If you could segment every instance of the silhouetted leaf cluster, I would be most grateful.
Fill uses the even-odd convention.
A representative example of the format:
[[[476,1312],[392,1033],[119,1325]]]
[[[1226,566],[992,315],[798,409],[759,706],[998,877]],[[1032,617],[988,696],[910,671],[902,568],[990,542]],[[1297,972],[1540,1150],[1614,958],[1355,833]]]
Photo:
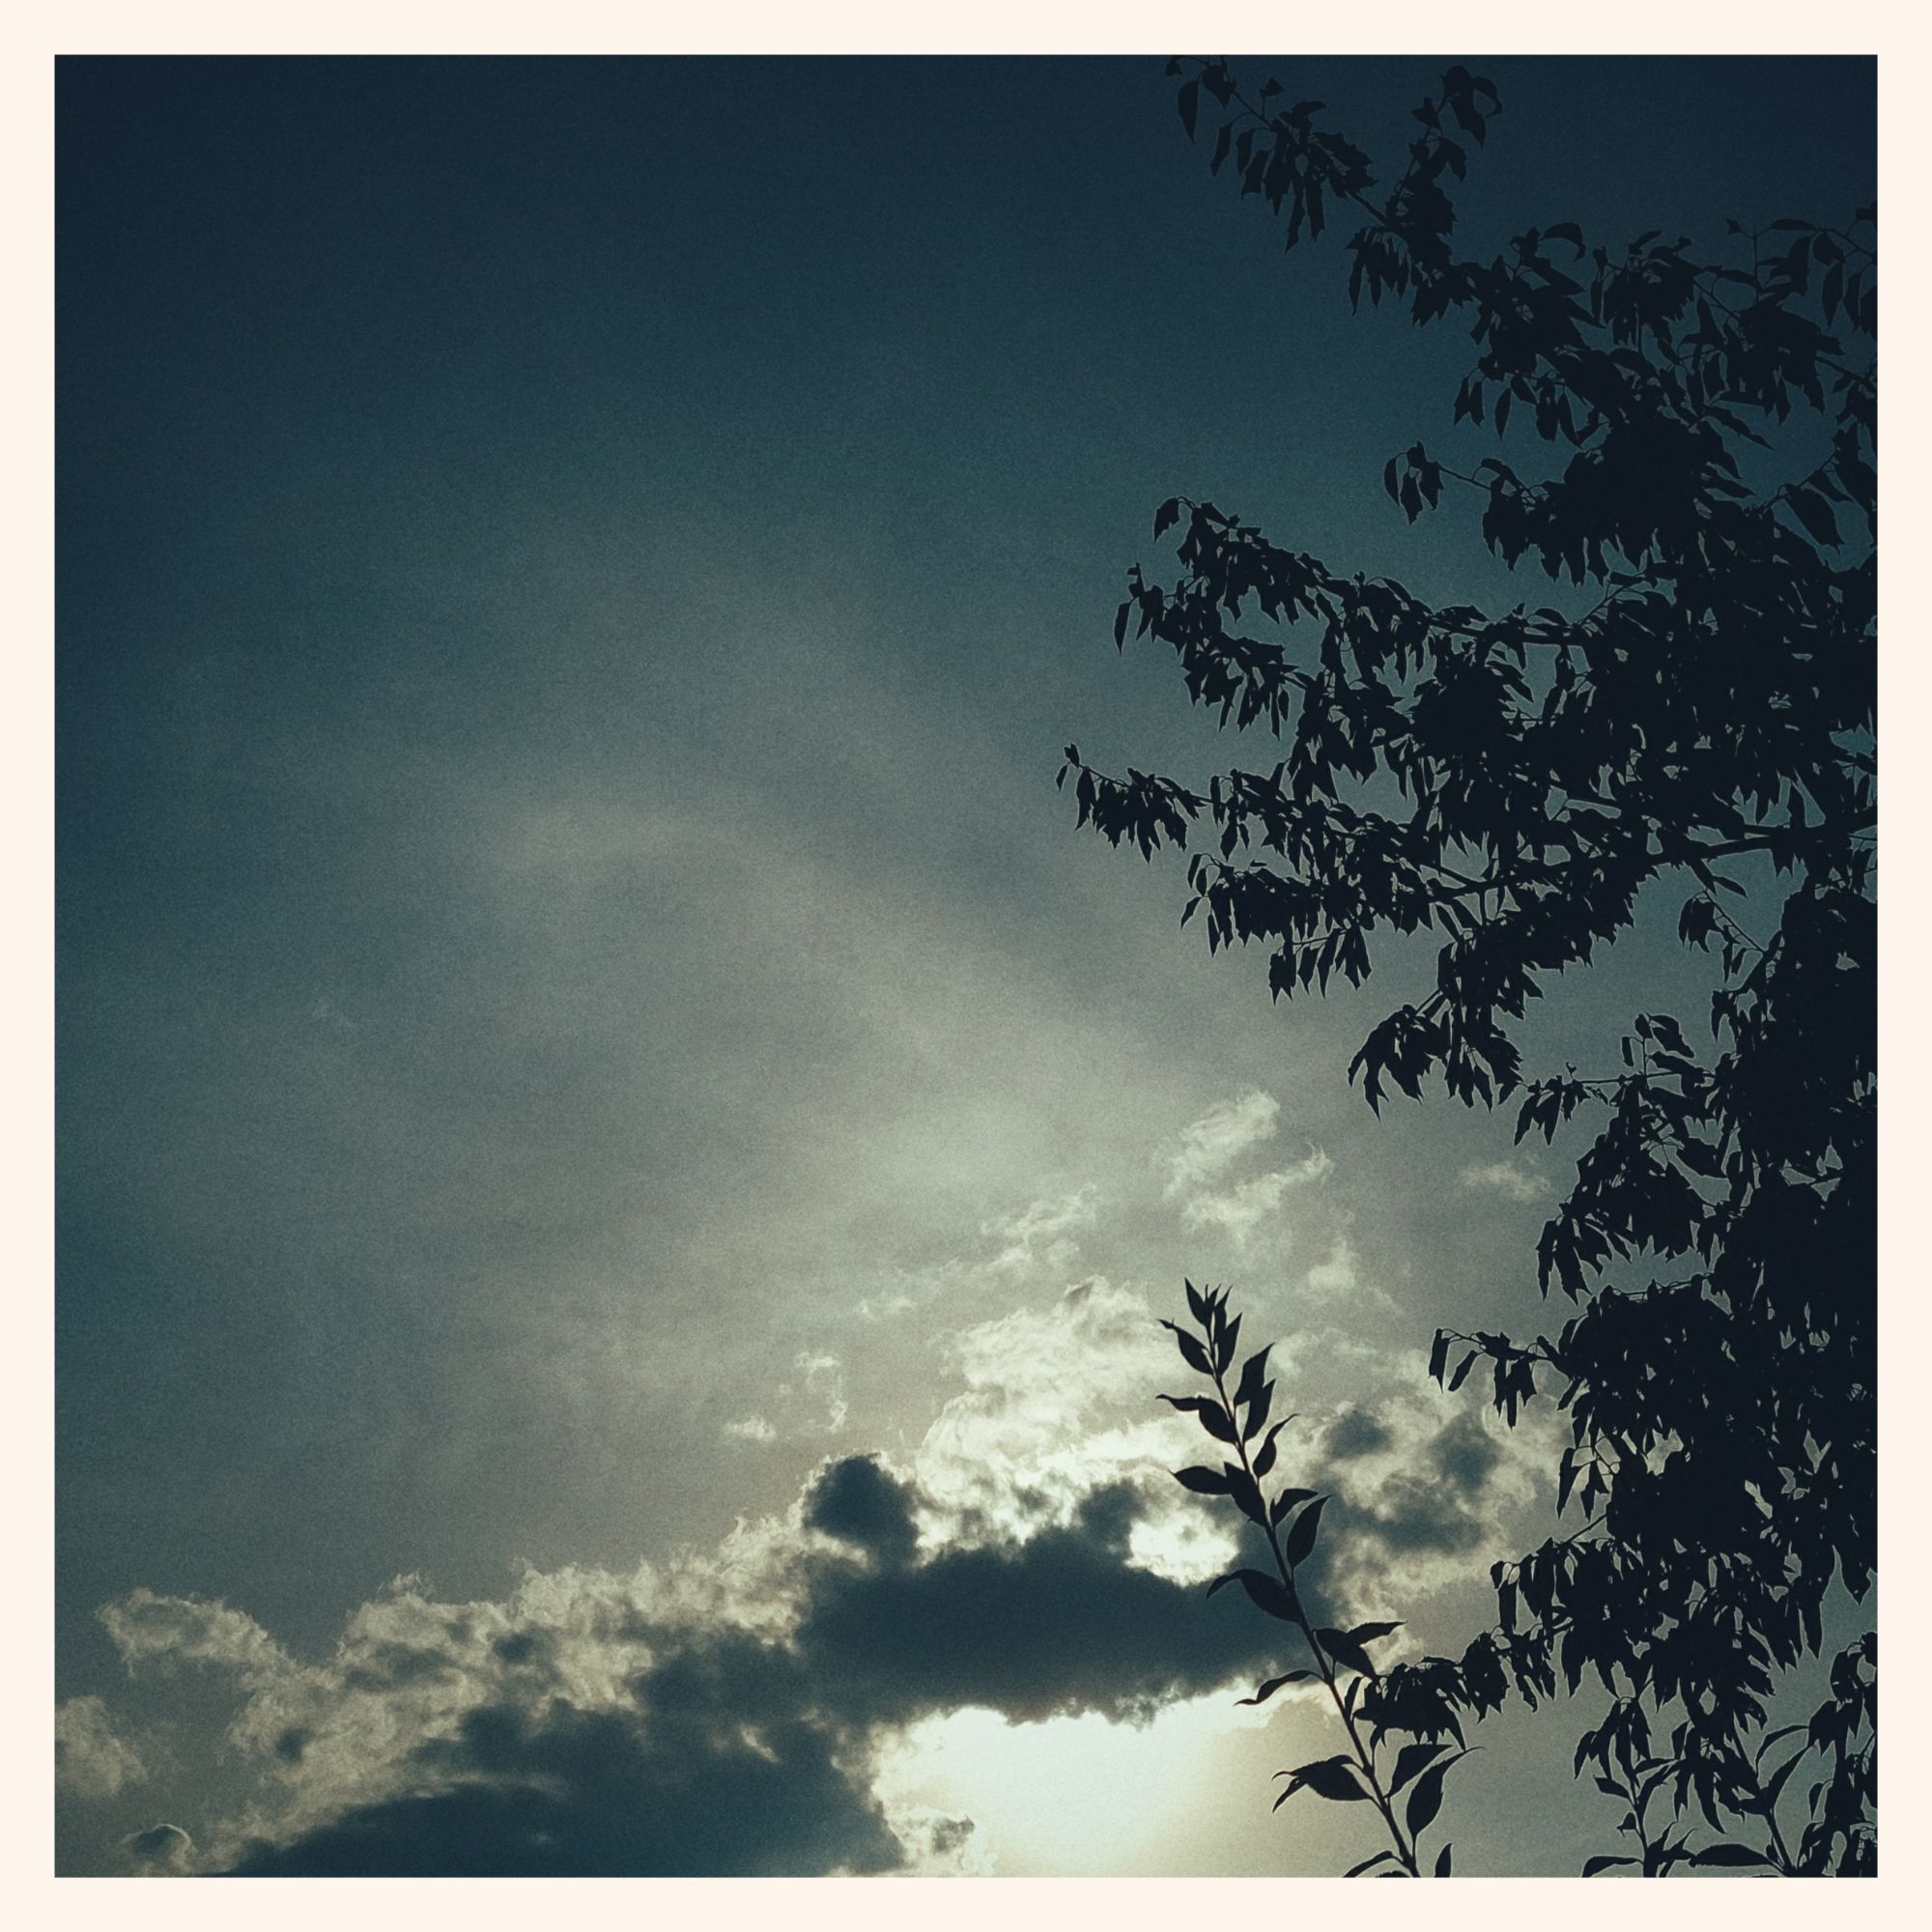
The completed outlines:
[[[1279,1435],[1293,1416],[1270,1420],[1276,1383],[1266,1378],[1268,1347],[1246,1358],[1231,1393],[1228,1378],[1236,1357],[1241,1317],[1229,1315],[1226,1290],[1197,1291],[1191,1281],[1183,1286],[1194,1329],[1165,1321],[1185,1365],[1211,1384],[1212,1394],[1158,1398],[1193,1417],[1209,1437],[1230,1451],[1218,1465],[1194,1465],[1173,1473],[1192,1492],[1230,1497],[1266,1546],[1270,1569],[1239,1567],[1209,1582],[1208,1595],[1237,1583],[1256,1607],[1299,1631],[1313,1664],[1267,1677],[1242,1704],[1259,1706],[1288,1685],[1320,1681],[1340,1719],[1350,1749],[1280,1772],[1287,1782],[1273,1804],[1276,1810],[1303,1789],[1334,1803],[1369,1803],[1378,1814],[1391,1843],[1349,1869],[1350,1878],[1389,1866],[1380,1876],[1420,1876],[1420,1836],[1440,1812],[1446,1772],[1466,1753],[1431,1739],[1416,1739],[1400,1747],[1390,1766],[1378,1754],[1392,1725],[1385,1717],[1366,1741],[1359,1724],[1381,1674],[1368,1648],[1403,1628],[1396,1622],[1371,1620],[1345,1630],[1314,1623],[1295,1574],[1315,1552],[1327,1496],[1304,1488],[1284,1485],[1270,1496],[1266,1486],[1277,1462]],[[1452,1847],[1444,1842],[1432,1868],[1435,1876],[1449,1876]],[[1400,1807],[1395,1801],[1406,1787],[1409,1795]]]
[[[1862,1600],[1875,1568],[1875,210],[1840,228],[1786,219],[1706,251],[1655,231],[1611,249],[1569,222],[1526,230],[1492,260],[1458,253],[1452,194],[1502,105],[1487,78],[1451,67],[1394,179],[1271,80],[1249,98],[1224,60],[1173,64],[1189,134],[1215,104],[1214,163],[1286,217],[1291,249],[1348,215],[1350,297],[1466,326],[1474,355],[1452,403],[1450,436],[1527,442],[1528,456],[1454,461],[1417,441],[1386,463],[1384,488],[1410,523],[1463,493],[1490,553],[1559,582],[1566,607],[1432,605],[1394,581],[1345,574],[1209,503],[1172,497],[1154,516],[1155,538],[1174,532],[1178,575],[1164,585],[1134,567],[1114,627],[1173,650],[1191,702],[1282,741],[1269,768],[1227,770],[1199,787],[1138,771],[1112,779],[1066,749],[1081,822],[1142,852],[1189,847],[1182,923],[1200,917],[1210,948],[1264,944],[1276,999],[1368,979],[1379,935],[1438,934],[1434,980],[1374,1026],[1350,1067],[1373,1109],[1435,1078],[1463,1104],[1515,1104],[1518,1140],[1594,1122],[1571,1189],[1537,1243],[1538,1280],[1577,1306],[1555,1336],[1437,1335],[1431,1372],[1456,1389],[1483,1363],[1506,1418],[1553,1394],[1571,1425],[1555,1500],[1579,1525],[1495,1573],[1499,1623],[1465,1653],[1367,1678],[1359,1714],[1377,1728],[1461,1739],[1459,1716],[1597,1683],[1614,1701],[1578,1758],[1628,1806],[1646,1873],[1686,1861],[1854,1873],[1872,1869],[1870,1699],[1846,1690],[1806,1748],[1830,1759],[1800,1845],[1788,1847],[1756,1761],[1776,1676],[1820,1649],[1821,1604],[1833,1577]],[[1638,1013],[1611,1068],[1524,1070],[1515,1034],[1554,973],[1587,965],[1677,879],[1679,938],[1714,965],[1709,1014]],[[1696,1853],[1644,1812],[1658,1793],[1717,1830],[1755,1835]],[[1653,1741],[1643,1706],[1674,1720]]]

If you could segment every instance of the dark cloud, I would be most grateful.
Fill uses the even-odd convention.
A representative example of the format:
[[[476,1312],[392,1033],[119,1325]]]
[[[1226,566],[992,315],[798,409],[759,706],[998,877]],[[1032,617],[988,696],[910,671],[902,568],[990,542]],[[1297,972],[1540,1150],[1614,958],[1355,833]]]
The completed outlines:
[[[797,1646],[816,1681],[852,1721],[900,1723],[933,1711],[981,1705],[1022,1721],[1087,1710],[1119,1717],[1142,1713],[1170,1698],[1198,1692],[1266,1664],[1276,1634],[1230,1598],[1204,1605],[1202,1593],[1127,1565],[1127,1543],[1137,1504],[1131,1488],[1115,1486],[1092,1493],[1071,1524],[1040,1531],[1022,1546],[949,1549],[919,1565],[863,1573],[827,1573],[797,1634]]]
[[[367,1661],[353,1667],[345,1678],[355,1689],[382,1690],[451,1675],[455,1667],[442,1652],[431,1648],[395,1643],[383,1646]]]
[[[1323,1453],[1333,1461],[1348,1461],[1374,1453],[1387,1446],[1391,1439],[1388,1431],[1366,1410],[1350,1409],[1340,1415],[1329,1429],[1323,1442]]]
[[[1466,1496],[1472,1499],[1483,1490],[1500,1459],[1501,1450],[1473,1415],[1466,1413],[1458,1415],[1436,1437],[1433,1453],[1439,1471]]]
[[[193,1840],[188,1833],[177,1825],[163,1822],[130,1836],[124,1841],[124,1848],[134,1866],[141,1871],[178,1872],[185,1869],[193,1849]]]
[[[719,1875],[757,1876],[893,1869],[903,1855],[863,1776],[834,1762],[840,1742],[830,1725],[799,1716],[796,1671],[767,1647],[745,1640],[719,1644],[689,1669],[653,1672],[643,1708],[586,1712],[559,1699],[536,1716],[499,1705],[469,1712],[455,1739],[420,1748],[417,1763],[451,1779],[444,1789],[361,1806],[285,1846],[256,1845],[235,1866],[235,1876],[509,1876]]]
[[[870,1564],[805,1548],[796,1556],[803,1610],[787,1642],[731,1630],[653,1633],[651,1662],[630,1679],[623,1703],[594,1711],[538,1690],[520,1704],[521,1671],[462,1718],[455,1736],[418,1746],[404,1770],[423,1789],[359,1804],[288,1843],[255,1842],[234,1867],[237,1875],[763,1875],[890,1871],[908,1856],[869,1789],[873,1747],[887,1731],[933,1713],[981,1706],[1022,1722],[1083,1711],[1136,1719],[1171,1699],[1258,1674],[1276,1658],[1278,1631],[1228,1597],[1215,1601],[1127,1563],[1139,1498],[1126,1484],[1093,1492],[1072,1520],[1013,1544],[953,1548],[915,1561],[913,1492],[870,1458],[854,1458],[829,1468],[807,1497],[806,1521],[869,1550]],[[938,1820],[915,1832],[925,1856],[951,1856],[964,1843],[971,1820]],[[540,1661],[548,1637],[518,1631],[493,1640],[497,1660]],[[418,1658],[406,1674],[432,1674]]]
[[[1405,1554],[1422,1552],[1458,1553],[1471,1548],[1483,1535],[1482,1523],[1463,1507],[1462,1496],[1453,1486],[1427,1484],[1406,1476],[1397,1476],[1383,1486],[1375,1508],[1358,1519],[1358,1528],[1378,1539],[1389,1550]]]
[[[911,1556],[918,1539],[910,1491],[870,1457],[853,1457],[829,1467],[815,1485],[807,1502],[807,1524],[872,1551],[885,1561],[902,1561]]]

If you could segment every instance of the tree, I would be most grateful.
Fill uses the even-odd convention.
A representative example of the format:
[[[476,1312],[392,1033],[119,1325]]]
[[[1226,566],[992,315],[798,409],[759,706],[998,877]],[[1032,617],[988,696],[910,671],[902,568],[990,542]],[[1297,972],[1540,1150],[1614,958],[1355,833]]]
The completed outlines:
[[[1791,1874],[1875,1870],[1875,1633],[1831,1663],[1832,1695],[1806,1726],[1765,1732],[1776,1679],[1822,1647],[1821,1605],[1833,1579],[1861,1602],[1875,1570],[1875,209],[1837,228],[1786,219],[1706,251],[1653,231],[1613,251],[1568,223],[1527,231],[1489,261],[1458,252],[1452,194],[1501,104],[1490,80],[1451,66],[1394,180],[1271,78],[1250,96],[1222,59],[1171,65],[1189,136],[1217,106],[1212,163],[1285,216],[1291,250],[1348,214],[1350,298],[1405,303],[1416,324],[1463,323],[1475,345],[1451,418],[1513,450],[1459,465],[1415,442],[1386,464],[1383,484],[1411,523],[1463,491],[1495,557],[1561,583],[1562,608],[1432,606],[1392,581],[1347,575],[1204,501],[1162,503],[1152,534],[1177,533],[1178,575],[1165,586],[1133,568],[1115,627],[1173,649],[1191,702],[1286,743],[1272,769],[1232,769],[1199,791],[1160,775],[1104,776],[1067,748],[1080,823],[1144,853],[1190,844],[1182,922],[1201,920],[1210,949],[1263,943],[1277,1000],[1368,980],[1378,935],[1437,934],[1434,980],[1374,1027],[1349,1068],[1372,1108],[1435,1077],[1464,1105],[1515,1105],[1517,1139],[1594,1123],[1571,1189],[1537,1244],[1538,1284],[1575,1306],[1554,1335],[1436,1334],[1431,1373],[1455,1390],[1483,1363],[1506,1419],[1554,1395],[1572,1436],[1553,1480],[1564,1532],[1493,1572],[1498,1622],[1463,1651],[1365,1676],[1355,1708],[1365,1723],[1438,1741],[1515,1693],[1533,1705],[1594,1676],[1610,1701],[1577,1745],[1634,1847],[1601,1865],[1753,1864]],[[1549,975],[1589,962],[1674,887],[1679,939],[1713,962],[1709,1014],[1637,1013],[1609,1068],[1525,1069],[1516,1036]],[[1807,1758],[1815,1768],[1799,1831],[1778,1800]],[[1728,1835],[1692,1854],[1693,1820]]]

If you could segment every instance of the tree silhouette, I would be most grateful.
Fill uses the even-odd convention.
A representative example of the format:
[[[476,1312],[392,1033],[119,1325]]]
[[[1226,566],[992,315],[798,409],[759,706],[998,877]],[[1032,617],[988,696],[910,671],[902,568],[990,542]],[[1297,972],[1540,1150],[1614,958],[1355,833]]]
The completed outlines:
[[[1345,574],[1204,501],[1162,503],[1152,534],[1179,533],[1172,584],[1131,571],[1115,628],[1173,648],[1191,702],[1286,742],[1271,769],[1228,771],[1200,793],[1160,775],[1104,776],[1066,748],[1081,823],[1146,855],[1212,829],[1189,858],[1183,921],[1202,920],[1210,948],[1264,943],[1276,999],[1369,978],[1374,935],[1439,934],[1433,982],[1375,1025],[1350,1066],[1372,1109],[1435,1076],[1464,1105],[1514,1103],[1518,1139],[1594,1122],[1570,1192],[1540,1236],[1537,1278],[1575,1306],[1554,1335],[1436,1334],[1430,1370],[1454,1390],[1482,1363],[1505,1417],[1554,1395],[1572,1435],[1553,1480],[1565,1532],[1493,1572],[1498,1621],[1463,1651],[1361,1677],[1351,1719],[1437,1742],[1516,1693],[1532,1706],[1593,1676],[1610,1701],[1577,1745],[1634,1849],[1586,1866],[1754,1865],[1792,1875],[1875,1871],[1875,1634],[1833,1661],[1830,1697],[1806,1725],[1765,1731],[1776,1677],[1821,1649],[1821,1605],[1834,1578],[1862,1601],[1875,1570],[1875,209],[1840,228],[1784,219],[1706,251],[1654,231],[1613,251],[1568,223],[1528,230],[1490,261],[1458,253],[1452,194],[1501,104],[1487,78],[1450,67],[1394,180],[1271,78],[1250,96],[1222,59],[1172,64],[1188,134],[1217,105],[1212,163],[1285,216],[1291,249],[1349,215],[1350,296],[1464,325],[1475,348],[1451,411],[1462,442],[1492,433],[1518,455],[1456,463],[1413,442],[1382,475],[1410,523],[1462,490],[1494,556],[1561,583],[1562,608],[1432,606],[1394,582]],[[1586,964],[1674,888],[1678,937],[1713,962],[1709,1014],[1637,1013],[1611,1066],[1525,1070],[1515,1036],[1549,975]],[[1808,1759],[1808,1803],[1779,1800]],[[1692,1853],[1693,1823],[1727,1835]]]

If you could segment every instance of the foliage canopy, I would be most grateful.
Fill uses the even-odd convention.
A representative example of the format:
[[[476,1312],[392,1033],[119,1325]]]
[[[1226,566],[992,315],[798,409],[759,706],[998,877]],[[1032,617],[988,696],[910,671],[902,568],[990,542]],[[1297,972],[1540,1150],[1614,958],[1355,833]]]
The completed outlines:
[[[1451,404],[1452,435],[1512,451],[1460,463],[1415,442],[1385,465],[1384,487],[1411,523],[1464,493],[1491,554],[1559,583],[1565,608],[1433,606],[1393,581],[1348,574],[1204,501],[1162,503],[1152,534],[1177,534],[1171,582],[1131,571],[1115,628],[1171,648],[1193,704],[1284,742],[1267,766],[1215,775],[1204,793],[1157,774],[1104,775],[1066,748],[1080,822],[1143,852],[1188,847],[1183,923],[1200,918],[1210,946],[1264,945],[1275,998],[1368,980],[1378,935],[1439,934],[1433,980],[1376,1024],[1350,1066],[1373,1108],[1435,1077],[1463,1104],[1514,1104],[1518,1138],[1595,1127],[1537,1250],[1538,1282],[1575,1306],[1553,1335],[1436,1334],[1431,1372],[1456,1389],[1483,1363],[1507,1419],[1553,1394],[1572,1435],[1554,1481],[1564,1532],[1493,1572],[1498,1620],[1462,1654],[1364,1673],[1350,1721],[1461,1741],[1463,1717],[1598,1681],[1610,1702],[1577,1749],[1622,1809],[1632,1862],[1648,1875],[1687,1861],[1853,1874],[1875,1870],[1875,1634],[1835,1658],[1832,1696],[1798,1736],[1763,1732],[1776,1675],[1821,1648],[1821,1604],[1834,1579],[1862,1601],[1875,1570],[1876,1056],[1875,209],[1839,227],[1784,219],[1704,251],[1656,231],[1606,248],[1568,222],[1526,231],[1489,260],[1458,249],[1453,194],[1501,105],[1487,78],[1451,66],[1393,178],[1271,78],[1250,96],[1223,59],[1172,65],[1189,136],[1218,108],[1211,163],[1285,217],[1290,249],[1347,218],[1350,296],[1467,327],[1473,355]],[[1681,941],[1713,962],[1708,1014],[1637,1013],[1610,1068],[1526,1068],[1518,1035],[1550,975],[1588,963],[1669,892]],[[1807,1756],[1809,1804],[1788,1836],[1778,1800]],[[1728,1835],[1693,1854],[1690,1822]]]

